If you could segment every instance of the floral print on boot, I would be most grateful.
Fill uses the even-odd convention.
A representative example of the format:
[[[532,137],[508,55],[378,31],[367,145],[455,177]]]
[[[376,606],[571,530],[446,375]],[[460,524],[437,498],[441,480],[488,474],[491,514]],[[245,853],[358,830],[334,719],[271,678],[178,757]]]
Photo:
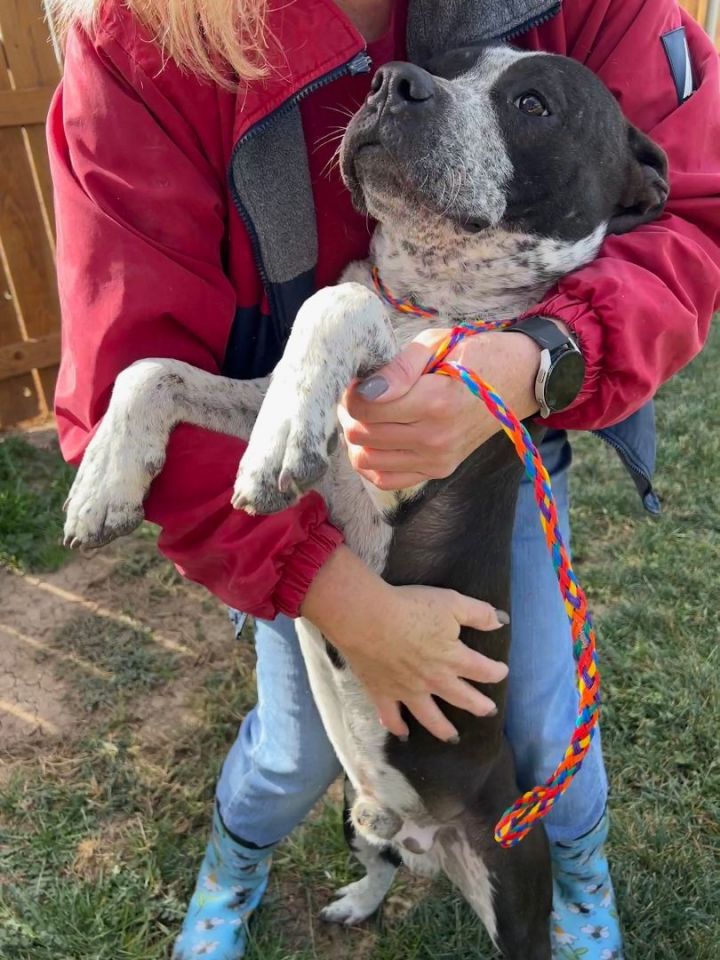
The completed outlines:
[[[608,815],[606,810],[596,827],[580,839],[567,843],[551,843],[553,875],[553,909],[551,921],[553,960],[623,960],[623,945],[605,848],[608,832]]]
[[[262,898],[267,886],[273,848],[254,849],[243,845],[230,834],[224,825],[216,805],[214,812],[211,837],[199,873],[194,893],[190,902],[180,935],[174,945],[172,960],[193,960],[206,956],[213,960],[238,960],[244,956],[247,940],[247,924]]]

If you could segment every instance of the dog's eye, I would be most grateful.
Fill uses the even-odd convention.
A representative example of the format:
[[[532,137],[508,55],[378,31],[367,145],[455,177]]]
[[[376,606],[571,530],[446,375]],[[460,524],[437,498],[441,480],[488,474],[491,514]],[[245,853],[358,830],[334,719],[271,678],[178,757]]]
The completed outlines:
[[[513,103],[520,111],[529,116],[536,117],[545,117],[550,116],[550,112],[544,100],[539,94],[532,92],[527,92],[518,97]]]
[[[488,220],[476,218],[470,218],[464,222],[463,227],[465,231],[472,234],[481,232],[487,229],[490,225]]]

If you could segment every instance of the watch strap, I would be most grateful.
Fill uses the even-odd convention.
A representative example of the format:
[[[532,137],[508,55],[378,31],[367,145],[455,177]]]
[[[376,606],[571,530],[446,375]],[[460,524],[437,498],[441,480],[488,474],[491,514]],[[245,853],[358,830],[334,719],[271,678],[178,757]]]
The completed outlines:
[[[541,417],[546,418],[552,414],[566,408],[575,398],[567,392],[568,385],[563,379],[557,380],[559,368],[571,362],[571,366],[579,364],[580,370],[577,391],[581,387],[584,365],[581,352],[572,337],[565,333],[550,319],[541,315],[531,315],[506,328],[504,332],[514,332],[521,333],[533,340],[541,348],[540,361],[534,390]]]
[[[531,315],[506,328],[504,332],[516,332],[521,333],[531,338],[543,349],[547,349],[552,353],[562,347],[567,347],[569,343],[573,348],[577,349],[574,340],[557,327],[550,319],[540,315]]]

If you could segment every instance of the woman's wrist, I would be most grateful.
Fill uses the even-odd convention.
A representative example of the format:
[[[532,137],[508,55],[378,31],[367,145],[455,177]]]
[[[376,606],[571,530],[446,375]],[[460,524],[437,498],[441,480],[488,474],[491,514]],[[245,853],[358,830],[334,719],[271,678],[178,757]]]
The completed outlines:
[[[345,545],[340,545],[328,558],[314,578],[300,608],[300,613],[334,643],[340,647],[352,646],[355,639],[367,632],[372,632],[371,620],[373,612],[392,588]]]
[[[502,336],[496,333],[486,333],[464,340],[453,353],[452,357],[477,374],[497,390],[509,408],[522,420],[537,413],[539,408],[535,393],[535,383],[540,364],[540,347],[526,336]],[[483,404],[478,404],[478,414],[487,415]]]

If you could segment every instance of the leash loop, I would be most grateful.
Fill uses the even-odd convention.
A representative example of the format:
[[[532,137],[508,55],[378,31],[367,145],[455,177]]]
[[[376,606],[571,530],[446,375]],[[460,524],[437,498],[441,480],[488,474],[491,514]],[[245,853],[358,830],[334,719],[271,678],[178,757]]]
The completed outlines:
[[[574,658],[576,662],[579,702],[576,722],[565,754],[545,783],[526,792],[507,809],[495,827],[495,839],[502,847],[509,848],[523,840],[534,826],[547,815],[569,786],[580,769],[597,730],[600,708],[600,678],[597,663],[596,636],[585,594],[575,574],[561,533],[551,480],[540,454],[529,433],[495,390],[472,371],[447,357],[461,341],[476,334],[509,326],[512,321],[491,321],[479,319],[458,323],[429,359],[423,373],[447,376],[463,384],[484,403],[489,412],[496,418],[513,445],[532,484],[547,547],[550,554],[571,629]],[[394,309],[428,318],[438,313],[394,297],[381,281],[377,268],[373,268],[373,281],[378,294]]]

